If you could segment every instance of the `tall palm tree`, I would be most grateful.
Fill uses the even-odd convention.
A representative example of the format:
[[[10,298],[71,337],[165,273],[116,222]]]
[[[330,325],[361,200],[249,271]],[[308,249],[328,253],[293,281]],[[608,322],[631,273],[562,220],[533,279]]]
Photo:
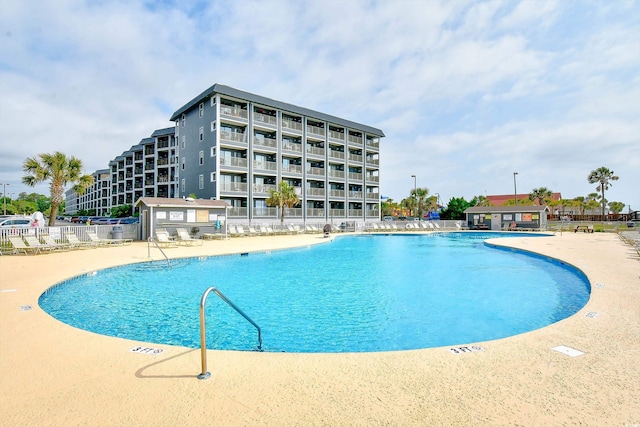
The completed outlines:
[[[578,207],[580,214],[580,215],[584,215],[585,206],[586,202],[586,198],[583,196],[578,196],[573,199],[573,200],[575,203],[576,207]]]
[[[553,195],[552,191],[551,191],[545,187],[538,188],[534,188],[529,195],[529,200],[533,201],[537,200],[539,205],[544,205],[548,199],[552,199]]]
[[[592,171],[591,171],[588,177],[588,182],[592,184],[595,183],[599,183],[595,190],[599,190],[601,193],[601,199],[602,217],[605,213],[606,200],[604,194],[611,184],[610,181],[614,181],[619,179],[619,177],[615,175],[613,171],[605,167],[601,167]]]
[[[421,188],[417,188],[411,191],[410,197],[415,200],[415,205],[417,216],[418,218],[422,218],[422,214],[426,208],[427,202],[427,197],[429,194],[429,189],[425,187]]]
[[[274,206],[280,208],[281,212],[281,223],[284,223],[285,211],[285,207],[291,208],[299,203],[300,199],[296,193],[295,188],[284,180],[279,183],[277,190],[270,189],[270,197],[266,200],[267,206]]]
[[[32,187],[45,181],[50,181],[51,203],[51,209],[48,226],[53,226],[60,205],[63,201],[65,186],[70,183],[74,184],[72,188],[78,194],[82,194],[87,188],[93,184],[93,177],[90,175],[82,175],[82,161],[74,156],[68,157],[63,153],[57,151],[52,154],[48,153],[43,153],[36,156],[25,159],[23,166],[23,171],[27,174],[22,177],[22,183]]]

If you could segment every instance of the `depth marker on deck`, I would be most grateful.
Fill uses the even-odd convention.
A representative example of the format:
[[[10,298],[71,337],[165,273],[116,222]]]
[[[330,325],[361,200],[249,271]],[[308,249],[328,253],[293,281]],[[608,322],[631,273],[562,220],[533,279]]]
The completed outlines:
[[[569,356],[574,357],[580,356],[586,354],[583,352],[563,345],[555,347],[551,349]]]

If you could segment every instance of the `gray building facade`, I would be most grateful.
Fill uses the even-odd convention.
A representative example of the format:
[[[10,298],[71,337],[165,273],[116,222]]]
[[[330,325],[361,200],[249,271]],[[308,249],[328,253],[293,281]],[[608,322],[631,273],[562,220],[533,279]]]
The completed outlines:
[[[279,219],[279,210],[266,204],[270,189],[275,189],[280,181],[285,181],[294,186],[300,199],[300,205],[286,210],[285,217],[290,222],[325,221],[331,220],[374,221],[380,218],[379,164],[380,158],[380,141],[385,134],[379,129],[242,91],[216,83],[176,111],[170,119],[174,121],[178,158],[176,197],[194,195],[200,199],[225,200],[230,206],[228,213],[230,222],[269,222]]]

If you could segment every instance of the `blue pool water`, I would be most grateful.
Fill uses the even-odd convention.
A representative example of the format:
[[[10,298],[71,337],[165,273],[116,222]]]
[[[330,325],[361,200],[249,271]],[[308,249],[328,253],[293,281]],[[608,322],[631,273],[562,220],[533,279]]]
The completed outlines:
[[[72,326],[106,335],[154,343],[199,348],[199,305],[202,294],[209,286],[215,286],[257,323],[262,329],[264,351],[278,352],[360,352],[402,350],[462,344],[501,338],[537,329],[572,315],[586,304],[590,291],[589,283],[581,272],[560,262],[540,256],[486,246],[482,240],[497,235],[482,233],[340,237],[329,243],[298,249],[230,256],[197,258],[173,261],[171,268],[158,261],[103,270],[66,281],[51,288],[40,297],[39,305],[53,317]],[[207,348],[250,350],[258,346],[256,329],[212,293],[207,302]]]

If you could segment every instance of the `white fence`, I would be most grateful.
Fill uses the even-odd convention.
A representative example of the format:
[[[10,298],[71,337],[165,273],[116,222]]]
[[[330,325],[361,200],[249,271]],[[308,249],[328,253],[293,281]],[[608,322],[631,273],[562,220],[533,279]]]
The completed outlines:
[[[0,245],[4,246],[8,244],[8,236],[37,235],[49,235],[58,241],[65,242],[67,233],[73,233],[81,240],[89,241],[90,240],[86,233],[89,230],[95,231],[98,236],[102,239],[112,239],[114,227],[119,227],[122,233],[121,238],[139,240],[139,228],[138,224],[119,224],[117,225],[67,225],[48,227],[37,227],[9,228],[0,230]]]

